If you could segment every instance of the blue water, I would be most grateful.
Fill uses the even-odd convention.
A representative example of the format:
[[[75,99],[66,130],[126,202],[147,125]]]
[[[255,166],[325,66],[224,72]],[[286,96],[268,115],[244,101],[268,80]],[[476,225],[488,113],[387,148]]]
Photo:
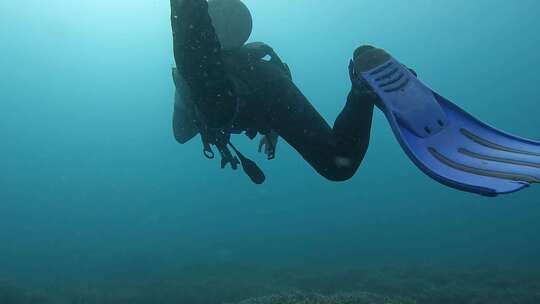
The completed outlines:
[[[244,152],[259,162],[269,178],[264,186],[253,186],[242,173],[220,170],[218,162],[204,159],[199,139],[182,146],[174,141],[171,124],[174,88],[170,73],[173,61],[168,0],[52,0],[0,1],[0,281],[23,287],[44,290],[77,287],[96,289],[106,282],[133,284],[169,278],[186,265],[237,265],[241,267],[318,269],[368,267],[432,266],[469,268],[486,267],[540,270],[540,185],[513,195],[490,199],[455,191],[430,180],[416,169],[402,152],[382,114],[377,112],[369,152],[357,176],[345,183],[330,183],[319,176],[283,140],[279,143],[276,161],[267,161],[255,152],[258,142],[235,138]],[[506,1],[499,0],[451,1],[410,0],[354,1],[275,0],[270,1],[245,0],[254,16],[254,32],[251,40],[268,42],[290,66],[294,80],[328,121],[333,121],[343,106],[349,87],[347,63],[357,45],[371,44],[384,48],[415,70],[426,83],[487,122],[515,134],[540,140],[538,84],[540,80],[539,2],[534,0]]]

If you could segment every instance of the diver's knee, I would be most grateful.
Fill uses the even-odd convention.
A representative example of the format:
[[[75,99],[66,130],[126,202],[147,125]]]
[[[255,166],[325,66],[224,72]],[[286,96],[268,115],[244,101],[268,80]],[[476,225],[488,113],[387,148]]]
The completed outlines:
[[[333,163],[322,170],[321,174],[327,179],[334,182],[342,182],[347,181],[353,177],[357,171],[359,164],[354,162],[347,158],[337,157]]]
[[[332,182],[345,182],[351,179],[354,175],[355,174],[339,174],[331,173],[333,174],[323,175],[327,180],[328,180]]]
[[[349,180],[354,176],[355,172],[356,171],[350,170],[346,170],[348,171],[342,170],[338,170],[340,171],[333,171],[329,173],[322,174],[324,177],[330,181],[335,182],[344,182]]]

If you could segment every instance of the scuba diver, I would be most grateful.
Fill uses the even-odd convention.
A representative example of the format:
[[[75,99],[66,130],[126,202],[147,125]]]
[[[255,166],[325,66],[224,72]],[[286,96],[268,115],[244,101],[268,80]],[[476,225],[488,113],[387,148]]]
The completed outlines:
[[[515,192],[540,181],[540,143],[518,138],[489,127],[430,89],[418,79],[416,73],[399,62],[383,50],[370,46],[363,46],[356,49],[348,67],[352,85],[343,109],[331,128],[293,82],[290,70],[270,46],[263,43],[246,43],[252,31],[252,17],[247,7],[239,0],[171,0],[171,19],[176,68],[172,70],[176,88],[173,127],[176,140],[182,144],[201,134],[204,155],[212,160],[215,156],[213,146],[220,153],[222,169],[228,165],[236,170],[240,165],[254,183],[259,184],[265,182],[265,175],[255,163],[244,156],[231,142],[231,135],[244,133],[252,139],[262,133],[259,151],[263,149],[270,160],[274,158],[278,137],[284,138],[319,174],[331,181],[346,181],[355,174],[363,160],[369,144],[373,113],[375,105],[385,114],[403,150],[422,171],[439,182],[456,189],[488,196]]]

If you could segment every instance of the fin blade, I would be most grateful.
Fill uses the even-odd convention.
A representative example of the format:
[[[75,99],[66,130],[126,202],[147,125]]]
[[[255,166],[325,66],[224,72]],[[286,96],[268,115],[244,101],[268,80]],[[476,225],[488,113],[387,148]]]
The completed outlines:
[[[449,155],[434,148],[430,148],[430,153],[437,159],[444,164],[450,167],[472,174],[480,176],[489,177],[507,180],[528,183],[540,183],[540,175],[538,171],[533,168],[483,159],[463,153],[465,157],[458,155]]]
[[[514,153],[540,157],[540,142],[519,137],[499,130],[481,121],[465,111],[444,97],[433,91],[434,96],[441,105],[447,114],[451,117],[460,117],[465,130],[464,135],[473,141],[480,145],[497,150]]]

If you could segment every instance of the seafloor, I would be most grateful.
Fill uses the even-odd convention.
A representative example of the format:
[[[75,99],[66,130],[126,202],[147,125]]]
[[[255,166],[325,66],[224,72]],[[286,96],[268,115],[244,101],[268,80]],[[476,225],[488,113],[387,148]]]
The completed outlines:
[[[6,282],[0,283],[0,304],[174,304],[358,304],[536,304],[540,303],[540,268],[528,267],[505,269],[498,267],[379,267],[369,267],[345,270],[319,271],[304,269],[258,269],[230,264],[218,265],[193,265],[179,269],[172,275],[168,275],[161,278],[139,278],[130,282],[109,282],[105,284],[96,283],[79,286],[60,287],[56,283],[46,288],[29,287]]]

